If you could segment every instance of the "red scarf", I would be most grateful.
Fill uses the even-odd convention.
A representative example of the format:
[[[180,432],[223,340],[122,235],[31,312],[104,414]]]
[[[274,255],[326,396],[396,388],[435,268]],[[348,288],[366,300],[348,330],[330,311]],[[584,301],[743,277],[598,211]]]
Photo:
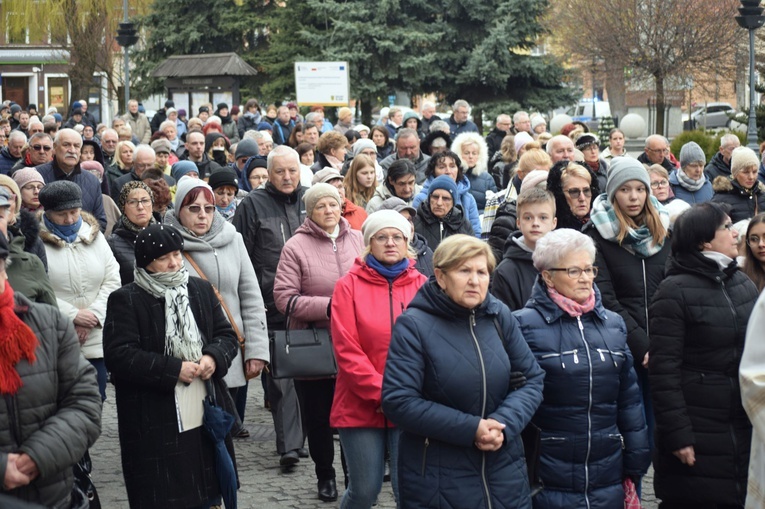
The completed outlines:
[[[36,362],[35,351],[38,345],[38,340],[31,328],[20,319],[15,312],[14,293],[10,285],[6,280],[4,293],[0,294],[0,393],[13,395],[24,385],[14,366],[23,358],[27,359],[30,364]]]
[[[557,305],[566,313],[573,317],[579,317],[593,310],[595,306],[595,300],[594,289],[590,294],[590,295],[582,305],[573,300],[562,295],[553,288],[548,288],[548,293],[551,299]]]

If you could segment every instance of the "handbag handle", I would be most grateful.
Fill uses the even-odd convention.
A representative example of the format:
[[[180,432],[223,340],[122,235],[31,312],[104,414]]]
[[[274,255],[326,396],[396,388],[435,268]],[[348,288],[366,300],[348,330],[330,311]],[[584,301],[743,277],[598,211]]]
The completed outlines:
[[[296,302],[300,295],[297,294],[290,297],[287,306],[285,310],[286,321],[285,330],[285,343],[288,348],[290,344],[290,315],[294,309]],[[316,328],[312,322],[307,324],[313,332],[316,344],[318,344],[321,342]]]

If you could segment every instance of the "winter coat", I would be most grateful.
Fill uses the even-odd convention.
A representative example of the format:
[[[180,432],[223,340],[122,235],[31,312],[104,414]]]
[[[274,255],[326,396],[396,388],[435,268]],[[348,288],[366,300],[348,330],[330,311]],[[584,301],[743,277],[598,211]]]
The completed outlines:
[[[303,196],[308,188],[300,187],[289,196],[280,192],[268,181],[262,189],[257,189],[249,193],[238,206],[232,223],[242,236],[250,259],[254,268],[264,301],[269,329],[283,328],[285,319],[276,307],[273,294],[273,290],[276,270],[282,250],[287,241],[304,221],[306,214]]]
[[[101,185],[97,178],[87,171],[83,172],[78,164],[72,172],[67,175],[60,169],[55,158],[50,162],[39,166],[35,168],[42,176],[45,184],[60,180],[67,180],[75,183],[82,189],[82,210],[91,214],[97,219],[102,231],[105,230],[107,223],[106,216],[103,204]]]
[[[394,327],[383,382],[383,412],[401,431],[399,443],[399,498],[402,508],[440,507],[481,508],[532,508],[521,434],[541,402],[544,374],[525,342],[517,322],[506,307],[490,294],[481,305],[471,310],[458,305],[443,292],[433,276],[419,291]],[[503,445],[497,452],[482,452],[475,447],[475,434],[482,419],[494,419],[505,424]],[[523,387],[513,391],[510,384],[510,372],[522,372],[527,380]]]
[[[183,509],[200,506],[220,493],[215,469],[214,445],[200,427],[179,433],[176,413],[175,390],[183,360],[165,354],[165,304],[163,298],[156,299],[134,282],[114,292],[110,297],[104,330],[106,367],[112,374],[115,390],[123,474],[130,507],[134,509],[163,507]],[[190,276],[188,283],[189,304],[202,338],[202,353],[214,357],[216,368],[212,378],[218,401],[225,401],[225,385],[222,381],[239,348],[233,331],[209,283]],[[227,445],[233,459],[233,448],[227,436]]]
[[[410,242],[410,245],[417,254],[417,260],[415,268],[421,273],[427,277],[429,277],[434,274],[433,257],[433,250],[429,247],[425,238],[415,231],[414,236]]]
[[[21,158],[17,158],[12,156],[9,151],[8,147],[4,147],[0,149],[0,174],[8,175],[14,166]]]
[[[169,210],[164,217],[165,224],[176,227],[184,239],[184,257],[188,256],[197,264],[207,280],[219,291],[245,340],[244,359],[241,347],[239,347],[224,379],[229,387],[243,387],[246,382],[244,367],[245,361],[253,359],[269,361],[269,350],[264,303],[252,265],[249,261],[241,234],[216,211],[210,231],[202,238],[195,236],[182,226],[176,215],[176,210]],[[202,277],[189,261],[184,262],[191,276]]]
[[[421,120],[422,124],[421,128],[422,132],[429,133],[430,131],[430,127],[433,122],[438,120],[442,120],[438,115],[434,114],[428,119],[425,119],[424,116]]]
[[[584,221],[575,216],[571,211],[570,207],[563,192],[563,185],[561,177],[562,169],[565,167],[556,165],[549,171],[547,182],[547,189],[555,195],[556,205],[556,209],[557,229],[568,228],[581,231],[589,219],[589,215]],[[589,171],[591,178],[591,196],[590,207],[592,202],[601,192],[597,177],[587,166],[582,166]]]
[[[426,154],[431,155],[432,144],[434,143],[436,139],[440,139],[444,140],[446,147],[450,147],[452,142],[451,135],[440,130],[432,132],[428,132],[426,136],[422,140],[420,144],[420,148],[422,152]]]
[[[656,425],[656,450],[654,460],[654,485],[657,498],[667,501],[699,502],[722,504],[744,504],[747,488],[747,472],[752,427],[742,406],[738,373],[748,320],[758,296],[756,286],[733,264],[722,271],[717,263],[698,252],[670,258],[666,277],[657,290],[650,307],[651,345],[648,371]],[[687,446],[694,446],[696,463],[692,468],[685,466],[671,453]]]
[[[159,130],[160,126],[167,118],[167,108],[161,108],[155,112],[150,123],[151,129],[153,133]]]
[[[421,151],[416,161],[413,161],[416,169],[416,184],[422,185],[426,178],[426,170],[430,157],[422,152]],[[397,152],[393,151],[390,155],[381,160],[379,164],[385,171],[385,175],[387,179],[387,169],[399,158]],[[378,147],[378,154],[380,154],[380,150]]]
[[[244,136],[244,133],[250,130],[257,130],[257,127],[263,117],[257,111],[253,117],[248,117],[247,114],[240,114],[237,121],[237,125],[239,133],[239,137],[241,140]]]
[[[239,132],[237,123],[231,121],[229,116],[227,122],[222,119],[222,126],[223,133],[231,144],[239,143],[240,139]]]
[[[11,239],[9,243],[10,261],[6,270],[9,283],[14,291],[23,295],[34,302],[48,304],[54,307],[58,307],[56,296],[45,268],[39,257],[31,252],[26,251],[25,244],[28,238],[24,236],[18,235]],[[37,232],[39,228],[35,221],[33,230]],[[43,243],[35,233],[35,239]],[[30,216],[28,212],[22,211]],[[42,248],[44,254],[44,245]]]
[[[649,327],[648,307],[658,287],[665,277],[665,265],[671,250],[670,239],[666,238],[660,251],[649,258],[640,258],[615,242],[605,240],[591,222],[584,229],[584,233],[590,236],[593,240],[597,251],[595,264],[599,269],[598,275],[595,281],[601,293],[604,306],[609,310],[618,313],[625,322],[627,329],[627,342],[633,357],[641,364],[649,348],[649,341],[651,334]]]
[[[669,174],[677,169],[670,159],[665,156],[660,164],[666,169]],[[636,159],[641,163],[650,166],[656,163],[649,161],[647,154],[643,151]]]
[[[475,199],[479,214],[483,214],[486,203],[486,195],[487,191],[498,192],[496,185],[492,176],[484,171],[483,173],[473,173],[478,170],[474,168],[466,170],[465,175],[471,183],[470,192]]]
[[[357,258],[349,271],[336,283],[331,302],[331,332],[338,369],[333,402],[330,417],[330,426],[340,428],[384,428],[390,425],[384,414],[377,412],[381,405],[383,376],[392,329],[396,319],[403,311],[427,279],[415,269],[413,259],[407,269],[391,282],[367,265],[363,258]]]
[[[449,123],[451,137],[453,139],[458,135],[465,132],[481,133],[476,124],[470,120],[460,123],[456,122],[452,114],[447,121],[448,125]]]
[[[352,229],[361,231],[362,226],[368,215],[364,208],[358,206],[346,198],[342,210],[342,217],[348,221]]]
[[[476,237],[481,238],[481,226],[478,207],[474,197],[470,192],[471,186],[469,179],[465,176],[457,184],[458,196],[454,201],[454,205],[461,205],[473,230],[473,233]],[[429,187],[434,178],[431,175],[423,184],[422,188],[415,196],[412,205],[415,208],[419,207],[421,203],[428,201],[428,193]]]
[[[274,145],[284,145],[288,144],[289,139],[293,129],[294,129],[295,123],[291,120],[288,121],[287,125],[284,125],[281,121],[277,120],[273,126],[273,141]]]
[[[491,293],[509,307],[511,311],[522,309],[530,297],[536,279],[539,273],[535,268],[532,261],[532,252],[528,251],[515,242],[524,235],[519,231],[512,234],[506,241],[504,256],[494,272],[491,287]]]
[[[713,182],[718,176],[731,177],[731,162],[725,163],[722,153],[718,152],[715,155],[706,166],[704,170],[704,173],[708,181]]]
[[[691,205],[708,201],[712,199],[714,192],[711,182],[707,179],[699,190],[692,192],[687,189],[680,184],[676,171],[673,171],[669,177],[670,186],[676,198],[682,200]]]
[[[70,320],[55,308],[44,304],[35,304],[19,293],[15,293],[15,303],[28,309],[16,313],[32,330],[40,342],[35,351],[36,360],[31,364],[23,358],[14,366],[24,384],[14,395],[3,394],[4,403],[0,405],[0,477],[5,478],[8,453],[26,453],[34,460],[41,475],[28,485],[7,491],[3,488],[3,493],[24,501],[37,503],[56,509],[69,509],[73,478],[72,467],[96,441],[101,431],[101,399],[96,381],[95,370],[81,355],[76,333]]]
[[[606,189],[608,170],[609,166],[607,162],[603,159],[599,157],[598,164],[598,168],[595,172],[590,165],[586,163],[583,165],[593,171],[597,178],[599,187],[602,191]]]
[[[119,270],[121,285],[124,286],[134,281],[135,257],[135,241],[138,233],[130,231],[121,225],[117,225],[107,240],[108,244],[119,266]]]
[[[117,164],[116,159],[114,163],[105,168],[105,172],[104,179],[107,179],[109,184],[110,192],[115,188],[115,184],[117,180],[125,175],[130,173],[131,169],[127,167],[126,171],[122,170]]]
[[[489,232],[488,243],[492,249],[496,259],[499,260],[503,259],[505,252],[506,244],[511,235],[518,230],[517,221],[517,199],[506,199],[498,208],[493,222]]]
[[[313,220],[307,219],[296,231],[293,237],[288,240],[283,249],[277,268],[274,286],[274,294],[276,305],[280,312],[285,313],[291,297],[299,295],[294,305],[290,319],[290,329],[305,329],[310,323],[319,328],[329,328],[330,312],[329,307],[333,291],[338,280],[346,274],[364,248],[363,237],[360,232],[352,229],[347,221],[341,218],[339,234],[336,240],[332,240]]]
[[[23,209],[18,212],[16,223],[8,226],[8,238],[11,243],[16,237],[23,237],[23,250],[38,257],[47,271],[47,258],[44,245],[39,235],[39,222],[34,213]]]
[[[753,189],[750,191],[745,190],[736,180],[730,177],[721,176],[714,179],[713,186],[715,193],[711,201],[721,203],[725,203],[729,205],[730,209],[729,215],[733,223],[752,218],[759,213],[765,211],[765,185],[757,181]]]
[[[758,172],[758,179],[761,183],[765,184],[765,163],[761,163]]]
[[[132,113],[128,112],[121,117],[131,128],[133,133],[139,140],[141,144],[149,144],[150,142],[152,133],[151,126],[145,114],[139,112],[134,116]]]
[[[611,509],[624,507],[623,479],[628,476],[635,478],[645,473],[650,463],[648,433],[632,357],[627,346],[625,324],[619,315],[606,309],[595,286],[596,309],[578,318],[571,317],[552,301],[540,276],[524,309],[514,312],[520,324],[523,335],[545,374],[543,400],[532,421],[541,431],[541,448],[539,472],[544,488],[534,499],[534,509],[573,508]]]
[[[376,147],[377,151],[377,162],[380,163],[385,159],[395,153],[395,147],[394,142],[390,141],[383,147]]]
[[[94,217],[86,212],[81,212],[83,221],[76,239],[70,245],[49,231],[43,222],[40,212],[40,235],[44,243],[49,264],[49,278],[56,295],[58,306],[62,313],[73,321],[80,309],[86,309],[92,312],[98,320],[98,325],[91,330],[86,340],[81,346],[83,355],[89,359],[100,359],[104,357],[102,339],[103,327],[106,315],[106,306],[109,295],[120,287],[119,267]]]
[[[393,192],[390,188],[386,181],[378,185],[373,196],[367,204],[366,211],[369,215],[376,211],[381,207],[383,202],[387,199],[395,196]],[[420,185],[415,184],[413,194],[408,200],[404,200],[408,206],[412,206],[413,201],[422,188]]]
[[[427,201],[420,204],[417,210],[417,214],[414,219],[415,232],[419,234],[426,240],[428,247],[435,251],[442,240],[452,235],[459,234],[473,235],[473,231],[469,222],[465,216],[461,205],[454,205],[452,209],[445,218],[440,219],[435,217],[431,211],[429,203]]]
[[[485,139],[488,149],[488,157],[491,161],[496,152],[500,150],[502,142],[508,133],[506,131],[500,130],[495,127],[487,135]]]

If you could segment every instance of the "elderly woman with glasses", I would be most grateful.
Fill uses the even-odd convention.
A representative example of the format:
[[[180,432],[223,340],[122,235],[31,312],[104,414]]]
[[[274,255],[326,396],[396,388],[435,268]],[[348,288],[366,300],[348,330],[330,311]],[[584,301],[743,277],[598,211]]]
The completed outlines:
[[[738,253],[737,233],[724,205],[707,202],[694,206],[679,217],[674,226],[667,276],[658,287],[649,309],[650,342],[649,375],[656,425],[656,453],[654,459],[654,488],[663,508],[743,508],[747,493],[747,473],[752,430],[742,404],[739,382],[739,369],[749,318],[759,294],[751,280],[740,271],[735,260]]]
[[[135,259],[135,241],[139,232],[153,222],[157,222],[153,215],[153,193],[147,184],[141,181],[133,181],[125,184],[120,191],[117,205],[121,213],[118,223],[107,240],[110,247],[120,267],[120,277],[123,286],[133,282]]]
[[[523,335],[545,373],[543,401],[531,422],[541,430],[541,451],[538,473],[545,488],[534,497],[534,509],[581,507],[609,509],[624,506],[625,493],[623,483],[637,481],[646,471],[650,463],[647,429],[631,353],[627,345],[627,331],[623,319],[616,313],[606,309],[594,280],[598,273],[595,263],[596,248],[591,238],[570,228],[551,231],[538,241],[533,256],[534,266],[540,273],[525,308],[515,312]]]
[[[547,188],[556,198],[556,207],[557,229],[568,228],[580,231],[589,220],[593,197],[598,196],[601,189],[597,178],[593,172],[577,163],[561,160],[553,165],[549,172],[547,179]]]

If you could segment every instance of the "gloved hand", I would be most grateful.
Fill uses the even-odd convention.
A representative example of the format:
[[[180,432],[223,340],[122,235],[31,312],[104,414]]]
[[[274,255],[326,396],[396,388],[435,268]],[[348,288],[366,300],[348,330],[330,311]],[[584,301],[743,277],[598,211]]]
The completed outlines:
[[[515,371],[510,373],[510,387],[512,391],[516,390],[522,387],[526,384],[527,379],[522,372]]]

